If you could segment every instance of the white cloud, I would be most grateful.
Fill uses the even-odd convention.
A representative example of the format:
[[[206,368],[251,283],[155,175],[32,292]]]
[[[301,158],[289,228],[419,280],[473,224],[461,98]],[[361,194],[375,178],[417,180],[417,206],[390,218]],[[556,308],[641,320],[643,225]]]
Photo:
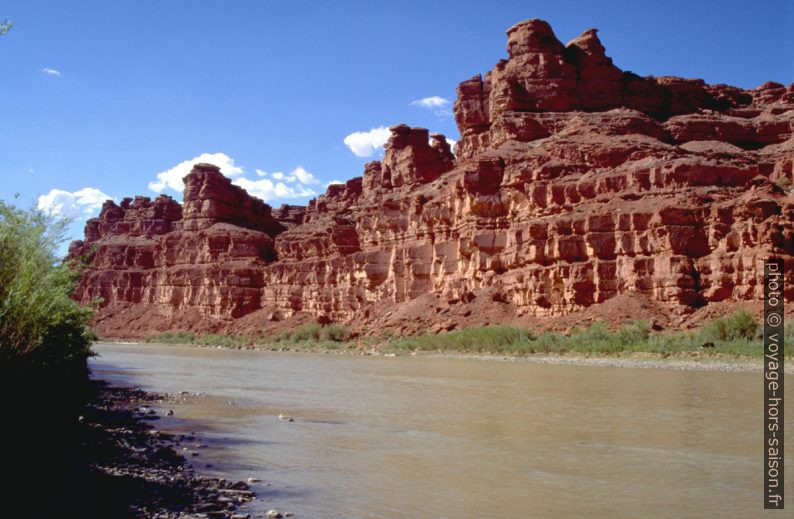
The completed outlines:
[[[297,183],[305,185],[318,185],[322,182],[311,173],[300,166],[299,166],[288,174],[279,171],[271,173],[258,169],[256,170],[258,177],[265,177],[269,176],[276,180],[291,183]]]
[[[112,198],[96,188],[87,187],[77,191],[71,192],[58,189],[52,189],[48,194],[39,196],[37,200],[37,205],[38,209],[44,211],[53,216],[73,218],[82,215],[89,215],[100,208],[105,201]]]
[[[429,109],[440,108],[446,107],[450,104],[450,100],[439,96],[431,96],[416,100],[415,100],[410,103],[412,106],[416,106]]]
[[[157,180],[149,183],[149,188],[154,191],[159,192],[167,188],[180,192],[184,190],[182,178],[188,174],[195,163],[209,163],[218,166],[223,174],[232,179],[233,183],[245,189],[248,193],[265,201],[270,201],[275,199],[298,198],[315,196],[318,194],[308,186],[318,185],[322,182],[310,172],[299,166],[289,173],[277,172],[270,173],[261,169],[254,169],[258,179],[246,178],[243,168],[235,165],[234,159],[223,153],[204,153],[194,158],[182,162],[170,169],[157,174]]]
[[[218,166],[223,174],[232,178],[243,175],[243,169],[235,165],[234,159],[223,153],[202,153],[202,154],[189,160],[184,161],[168,170],[157,173],[156,180],[148,184],[149,189],[155,192],[161,192],[167,188],[181,193],[184,189],[182,178],[187,175],[195,164],[200,163],[209,163]]]
[[[320,184],[320,181],[311,173],[307,171],[302,167],[298,166],[292,173],[297,179],[301,184],[311,185],[314,184]]]
[[[454,148],[455,143],[456,145],[457,140],[452,139],[448,138],[445,137],[446,142],[448,143],[451,148]],[[431,144],[432,144],[433,140],[429,138],[428,143]]]
[[[451,107],[451,102],[449,99],[438,96],[432,96],[412,101],[410,105],[430,110],[440,119],[445,119],[453,114]]]
[[[338,184],[344,184],[344,182],[335,179],[331,181],[326,184],[325,185],[326,188],[331,185]]]
[[[318,194],[311,189],[299,184],[289,186],[282,182],[274,182],[268,178],[262,178],[258,180],[252,180],[245,178],[236,178],[233,183],[245,189],[248,193],[265,201],[270,201],[274,199],[295,198],[316,196]]]
[[[382,148],[389,138],[391,134],[388,128],[384,126],[372,129],[366,132],[362,131],[357,132],[347,135],[344,139],[344,143],[357,157],[368,157],[373,155],[377,149]]]
[[[61,72],[58,70],[46,67],[41,69],[41,72],[48,75],[59,77],[61,76]]]

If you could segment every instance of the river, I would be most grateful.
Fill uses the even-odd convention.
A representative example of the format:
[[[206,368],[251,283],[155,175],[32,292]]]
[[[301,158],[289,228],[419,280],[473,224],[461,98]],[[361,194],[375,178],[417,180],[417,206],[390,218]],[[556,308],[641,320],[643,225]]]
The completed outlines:
[[[295,513],[295,518],[379,518],[690,517],[762,517],[762,374],[557,365],[425,357],[390,357],[224,350],[174,346],[96,344],[100,356],[91,360],[94,376],[118,385],[130,385],[156,392],[202,394],[170,408],[176,413],[155,423],[162,430],[198,432],[208,447],[190,460],[201,473],[237,479],[257,478],[257,500],[243,508],[256,516],[271,508]],[[791,469],[785,492],[794,497]],[[280,413],[294,417],[294,422],[278,419]]]

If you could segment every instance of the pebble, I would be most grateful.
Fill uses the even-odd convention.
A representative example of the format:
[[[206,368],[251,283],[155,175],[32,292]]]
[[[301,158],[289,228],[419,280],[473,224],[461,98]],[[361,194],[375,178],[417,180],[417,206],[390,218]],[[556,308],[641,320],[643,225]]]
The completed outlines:
[[[279,414],[278,417],[279,420],[282,420],[290,422],[294,422],[294,420],[291,416],[283,414]]]
[[[166,416],[172,416],[174,415],[174,411],[172,410],[168,410],[166,414]]]
[[[247,480],[248,483],[256,483],[261,481],[260,479],[253,477],[249,477]]]
[[[224,488],[220,488],[216,490],[218,493],[230,495],[234,496],[253,497],[254,493],[247,489]]]
[[[143,420],[151,420],[156,411],[149,405],[140,404],[156,401],[155,395],[141,395],[135,399],[128,389],[120,396],[107,390],[94,405],[97,409],[112,410],[111,424],[97,423],[96,426],[102,428],[106,437],[116,442],[127,451],[142,459],[143,467],[130,469],[123,454],[116,459],[110,460],[110,466],[105,468],[108,474],[129,479],[134,486],[137,480],[153,481],[164,486],[164,494],[153,495],[143,505],[132,510],[136,517],[189,517],[224,518],[235,517],[239,519],[251,517],[246,512],[233,512],[238,505],[255,499],[255,495],[245,481],[233,481],[196,475],[188,465],[172,466],[171,461],[184,461],[184,457],[201,455],[191,448],[202,448],[195,435],[177,435],[160,432],[154,429],[146,430],[118,427],[112,420],[117,415],[139,423]],[[172,492],[185,492],[195,514],[184,514],[184,503],[173,501]],[[179,445],[179,440],[192,442],[187,446]],[[130,445],[130,435],[134,435],[135,442]],[[129,415],[130,409],[135,415]],[[129,407],[124,407],[125,401]]]
[[[279,511],[275,509],[272,509],[267,511],[266,516],[267,518],[276,519],[282,518],[284,516]]]

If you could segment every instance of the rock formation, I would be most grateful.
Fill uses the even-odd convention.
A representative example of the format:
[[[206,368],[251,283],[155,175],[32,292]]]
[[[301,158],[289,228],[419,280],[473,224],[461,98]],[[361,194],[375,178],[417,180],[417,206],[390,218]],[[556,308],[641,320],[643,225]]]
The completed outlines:
[[[794,157],[794,87],[770,82],[751,90],[673,77],[643,77],[618,69],[607,56],[594,28],[563,46],[545,21],[529,19],[508,29],[508,57],[486,74],[460,83],[454,110],[461,137],[453,155],[443,136],[401,124],[392,127],[383,160],[367,164],[362,176],[334,186],[304,207],[283,206],[276,211],[231,183],[214,166],[199,164],[186,178],[183,206],[166,196],[106,203],[99,217],[87,223],[85,241],[72,244],[71,256],[87,256],[88,266],[75,297],[85,302],[101,296],[96,325],[101,334],[134,336],[172,329],[223,330],[257,333],[271,322],[303,315],[346,323],[373,334],[389,328],[408,333],[452,328],[466,324],[577,315],[621,303],[636,312],[641,304],[680,323],[682,318],[708,306],[761,300],[763,258],[780,256],[786,260],[787,299],[794,299],[794,197],[791,193]]]
[[[123,331],[127,321],[154,319],[152,329],[183,325],[186,319],[199,322],[206,318],[220,320],[240,317],[259,308],[264,281],[263,268],[275,258],[274,237],[286,228],[271,213],[270,207],[231,183],[216,166],[199,163],[185,179],[185,197],[183,206],[167,196],[160,196],[153,202],[147,197],[126,198],[118,205],[109,200],[104,205],[99,216],[86,224],[86,240],[74,242],[70,248],[70,256],[88,258],[89,262],[78,289],[78,297],[86,303],[101,298],[103,305],[97,320],[98,329],[106,332]],[[103,327],[101,322],[109,317],[114,318],[110,331]]]

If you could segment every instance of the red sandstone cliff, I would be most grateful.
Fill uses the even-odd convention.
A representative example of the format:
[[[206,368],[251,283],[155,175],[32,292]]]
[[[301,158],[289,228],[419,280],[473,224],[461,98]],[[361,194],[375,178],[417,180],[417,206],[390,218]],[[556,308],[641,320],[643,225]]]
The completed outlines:
[[[170,329],[219,330],[256,333],[276,321],[304,314],[344,322],[362,331],[448,329],[467,323],[528,320],[546,317],[594,315],[594,308],[612,309],[612,317],[681,316],[738,301],[759,301],[763,258],[785,257],[789,300],[794,298],[794,201],[790,188],[794,158],[794,87],[769,82],[751,91],[676,77],[643,78],[615,67],[592,28],[564,46],[546,22],[530,19],[508,29],[508,55],[491,72],[460,83],[454,112],[461,135],[453,156],[443,136],[403,125],[394,126],[382,161],[368,163],[363,174],[311,201],[307,207],[284,206],[276,211],[232,184],[212,165],[198,165],[187,177],[183,206],[165,196],[106,203],[99,217],[86,223],[86,240],[72,244],[71,255],[88,255],[89,265],[75,296],[84,302],[103,297],[95,325],[101,334],[116,336],[139,336]]]

